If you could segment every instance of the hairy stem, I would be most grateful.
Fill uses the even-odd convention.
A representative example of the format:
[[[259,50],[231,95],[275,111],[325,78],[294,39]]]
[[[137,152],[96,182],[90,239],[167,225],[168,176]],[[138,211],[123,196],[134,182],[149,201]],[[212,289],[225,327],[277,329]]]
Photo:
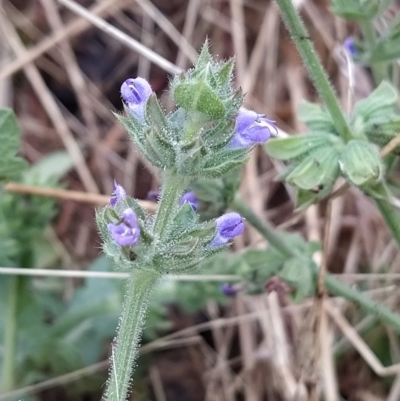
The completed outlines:
[[[400,316],[386,307],[374,301],[366,295],[354,289],[349,287],[332,276],[326,273],[325,280],[325,285],[328,291],[337,296],[340,296],[348,300],[357,303],[361,308],[375,316],[383,322],[391,326],[400,333]],[[243,217],[267,239],[270,244],[287,256],[296,257],[301,256],[296,249],[288,246],[273,226],[257,216],[248,205],[238,198],[236,198],[231,207],[241,213]],[[396,220],[396,228],[398,235],[400,239],[400,222],[398,214]],[[319,269],[315,264],[314,275],[317,281]],[[386,201],[378,201],[383,202],[392,208]]]
[[[3,391],[8,391],[13,390],[15,377],[15,348],[17,337],[17,320],[18,298],[18,290],[20,278],[18,277],[10,277],[8,289],[7,304],[6,320],[4,338],[4,350],[2,387]]]
[[[327,274],[325,282],[326,288],[332,293],[338,296],[341,296],[349,301],[352,301],[358,304],[361,308],[375,316],[381,321],[392,327],[400,334],[400,315],[392,311],[385,306],[373,300],[368,296],[345,285],[334,277]]]
[[[400,247],[400,216],[398,210],[386,200],[382,199],[374,199],[375,202],[379,210],[387,225],[391,231],[399,247]]]
[[[106,391],[104,399],[107,401],[122,401],[126,400],[129,393],[130,383],[134,364],[138,354],[138,349],[141,337],[151,293],[156,284],[159,277],[158,273],[145,270],[137,270],[129,280],[127,287],[120,324],[115,342],[113,345],[111,358],[112,364]]]
[[[164,177],[161,198],[158,205],[154,227],[154,233],[157,233],[161,237],[162,237],[168,225],[171,216],[171,212],[179,205],[179,199],[187,185],[187,182],[184,177],[179,176],[166,172]]]
[[[323,100],[330,114],[338,132],[346,141],[350,140],[352,136],[350,129],[343,114],[333,88],[323,67],[320,60],[316,54],[314,48],[304,24],[292,3],[292,0],[276,0],[281,12],[284,21],[299,52],[313,82],[316,89]]]

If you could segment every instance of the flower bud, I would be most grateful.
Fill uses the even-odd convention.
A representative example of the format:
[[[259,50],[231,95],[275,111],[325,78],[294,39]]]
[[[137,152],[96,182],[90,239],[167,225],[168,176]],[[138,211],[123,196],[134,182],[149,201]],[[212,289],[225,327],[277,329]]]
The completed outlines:
[[[197,198],[195,193],[192,191],[188,192],[187,192],[181,197],[180,202],[181,205],[185,203],[188,203],[193,209],[193,210],[197,211],[199,204],[199,202]]]
[[[145,106],[148,99],[153,92],[149,83],[144,79],[140,77],[134,79],[130,78],[125,81],[121,86],[121,96],[123,100],[126,104],[129,109],[138,119],[142,121],[144,120]]]
[[[243,148],[252,146],[258,143],[266,142],[271,136],[271,132],[273,129],[277,133],[277,129],[273,123],[275,123],[262,115],[260,115],[253,111],[243,111],[245,112],[240,112],[236,119],[236,126],[234,135],[228,145],[231,148]]]
[[[138,241],[140,236],[140,229],[137,223],[136,215],[132,209],[128,207],[122,214],[120,222],[116,224],[111,223],[106,226],[111,235],[115,243],[120,246],[126,247],[135,245]]]
[[[225,283],[220,286],[220,290],[224,295],[228,297],[232,297],[236,296],[238,292],[242,289],[242,286],[240,285],[234,285],[226,283]]]
[[[113,192],[110,199],[109,203],[113,208],[119,200],[122,199],[126,198],[126,192],[124,188],[120,185],[118,184],[116,180],[114,180],[114,187]]]
[[[159,191],[161,190],[150,190],[147,194],[146,198],[147,200],[157,202],[159,200],[161,192]]]
[[[353,37],[349,37],[344,40],[343,45],[348,54],[352,57],[354,57],[357,55],[357,51]]]
[[[223,215],[216,219],[217,232],[215,236],[209,245],[211,247],[216,247],[224,245],[231,239],[243,233],[245,227],[243,222],[243,218],[239,214],[234,212],[230,212]]]

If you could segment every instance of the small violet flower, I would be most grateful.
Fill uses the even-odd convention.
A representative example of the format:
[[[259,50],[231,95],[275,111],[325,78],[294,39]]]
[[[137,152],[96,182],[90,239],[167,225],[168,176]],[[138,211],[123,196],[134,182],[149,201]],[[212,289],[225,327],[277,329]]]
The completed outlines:
[[[181,205],[185,203],[189,203],[191,207],[192,205],[193,210],[197,211],[199,204],[199,202],[194,192],[192,191],[188,192],[187,192],[181,197],[180,202]]]
[[[215,236],[208,246],[212,247],[216,247],[224,245],[231,239],[243,233],[245,227],[243,222],[243,218],[239,214],[234,212],[229,212],[216,219],[217,231]]]
[[[225,283],[220,286],[220,290],[225,296],[230,297],[234,297],[241,289],[241,287],[237,285],[227,284],[229,283]]]
[[[114,180],[114,187],[109,203],[113,208],[120,199],[124,199],[126,197],[126,193],[125,189]]]
[[[253,111],[248,110],[240,112],[236,118],[236,123],[235,132],[228,146],[231,148],[237,148],[250,147],[258,143],[262,143],[268,140],[271,136],[271,131],[275,131],[277,134],[277,129],[272,120],[267,119],[264,115],[260,115]]]
[[[117,224],[110,223],[106,226],[116,244],[120,246],[131,246],[135,245],[138,241],[140,236],[140,229],[137,223],[136,215],[132,209],[128,207],[122,214],[121,221]]]
[[[130,78],[125,81],[121,86],[121,96],[123,100],[126,104],[129,109],[139,120],[143,121],[145,112],[145,106],[148,99],[153,92],[149,83],[144,79],[140,77],[134,79]]]
[[[159,200],[160,196],[160,191],[158,190],[150,190],[147,194],[146,198],[147,200],[157,202]]]
[[[344,40],[343,45],[345,49],[349,54],[351,57],[355,57],[357,55],[357,51],[353,37],[349,37]]]

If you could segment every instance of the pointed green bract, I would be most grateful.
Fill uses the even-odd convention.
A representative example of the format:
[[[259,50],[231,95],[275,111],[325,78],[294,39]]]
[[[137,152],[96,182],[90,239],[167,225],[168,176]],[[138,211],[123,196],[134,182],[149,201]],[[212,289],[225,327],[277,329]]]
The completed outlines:
[[[225,108],[223,103],[215,93],[203,82],[196,82],[194,83],[182,83],[175,86],[173,94],[175,100],[178,105],[188,110],[195,111],[202,113],[211,120],[221,119],[225,114]]]

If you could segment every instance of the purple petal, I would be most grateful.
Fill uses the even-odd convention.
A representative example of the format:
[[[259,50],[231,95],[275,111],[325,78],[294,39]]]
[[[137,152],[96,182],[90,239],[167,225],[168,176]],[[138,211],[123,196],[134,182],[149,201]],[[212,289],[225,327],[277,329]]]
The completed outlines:
[[[225,214],[222,216],[216,219],[217,229],[221,236],[229,239],[239,235],[243,233],[244,229],[244,225],[242,217],[238,213],[234,212],[230,212]]]
[[[137,228],[137,221],[136,216],[134,212],[131,208],[127,208],[122,214],[122,220],[128,227],[133,228]]]
[[[258,143],[262,143],[268,140],[271,136],[272,131],[278,131],[273,121],[266,118],[262,115],[259,115],[252,111],[244,111],[239,114],[236,119],[235,133],[227,147],[231,148],[250,147]]]
[[[243,233],[245,227],[242,218],[239,214],[234,212],[229,212],[216,219],[217,231],[216,235],[210,243],[208,247],[215,247],[224,245],[231,239]]]
[[[153,92],[149,83],[144,79],[140,77],[134,79],[130,78],[125,81],[121,86],[121,96],[127,104],[140,104],[146,102],[148,98]]]
[[[131,246],[135,245],[138,241],[140,237],[140,229],[137,223],[136,216],[132,209],[128,208],[122,213],[122,217],[120,223],[116,224],[111,223],[106,226],[111,235],[115,243],[120,246]]]
[[[221,292],[225,295],[229,297],[232,297],[236,295],[240,290],[240,288],[237,288],[239,287],[231,284],[225,283],[220,286],[220,288]]]
[[[349,54],[349,55],[353,57],[356,56],[357,52],[357,51],[353,37],[349,37],[344,40],[343,45],[346,50]]]
[[[114,180],[114,188],[109,202],[111,206],[115,206],[117,202],[121,199],[123,199],[126,197],[126,193],[125,189]]]
[[[160,190],[150,190],[147,195],[146,198],[147,200],[154,201],[158,201],[160,197]]]
[[[181,205],[185,203],[189,203],[196,212],[197,208],[198,210],[199,202],[194,192],[192,191],[190,191],[186,193],[181,197],[180,202]]]
[[[142,120],[144,119],[145,105],[149,97],[153,92],[149,83],[144,79],[140,77],[134,79],[130,78],[125,81],[121,86],[121,96],[131,112],[139,119]]]
[[[239,113],[236,118],[236,131],[239,132],[243,132],[252,124],[256,121],[259,116],[256,112],[250,110],[246,110]]]

